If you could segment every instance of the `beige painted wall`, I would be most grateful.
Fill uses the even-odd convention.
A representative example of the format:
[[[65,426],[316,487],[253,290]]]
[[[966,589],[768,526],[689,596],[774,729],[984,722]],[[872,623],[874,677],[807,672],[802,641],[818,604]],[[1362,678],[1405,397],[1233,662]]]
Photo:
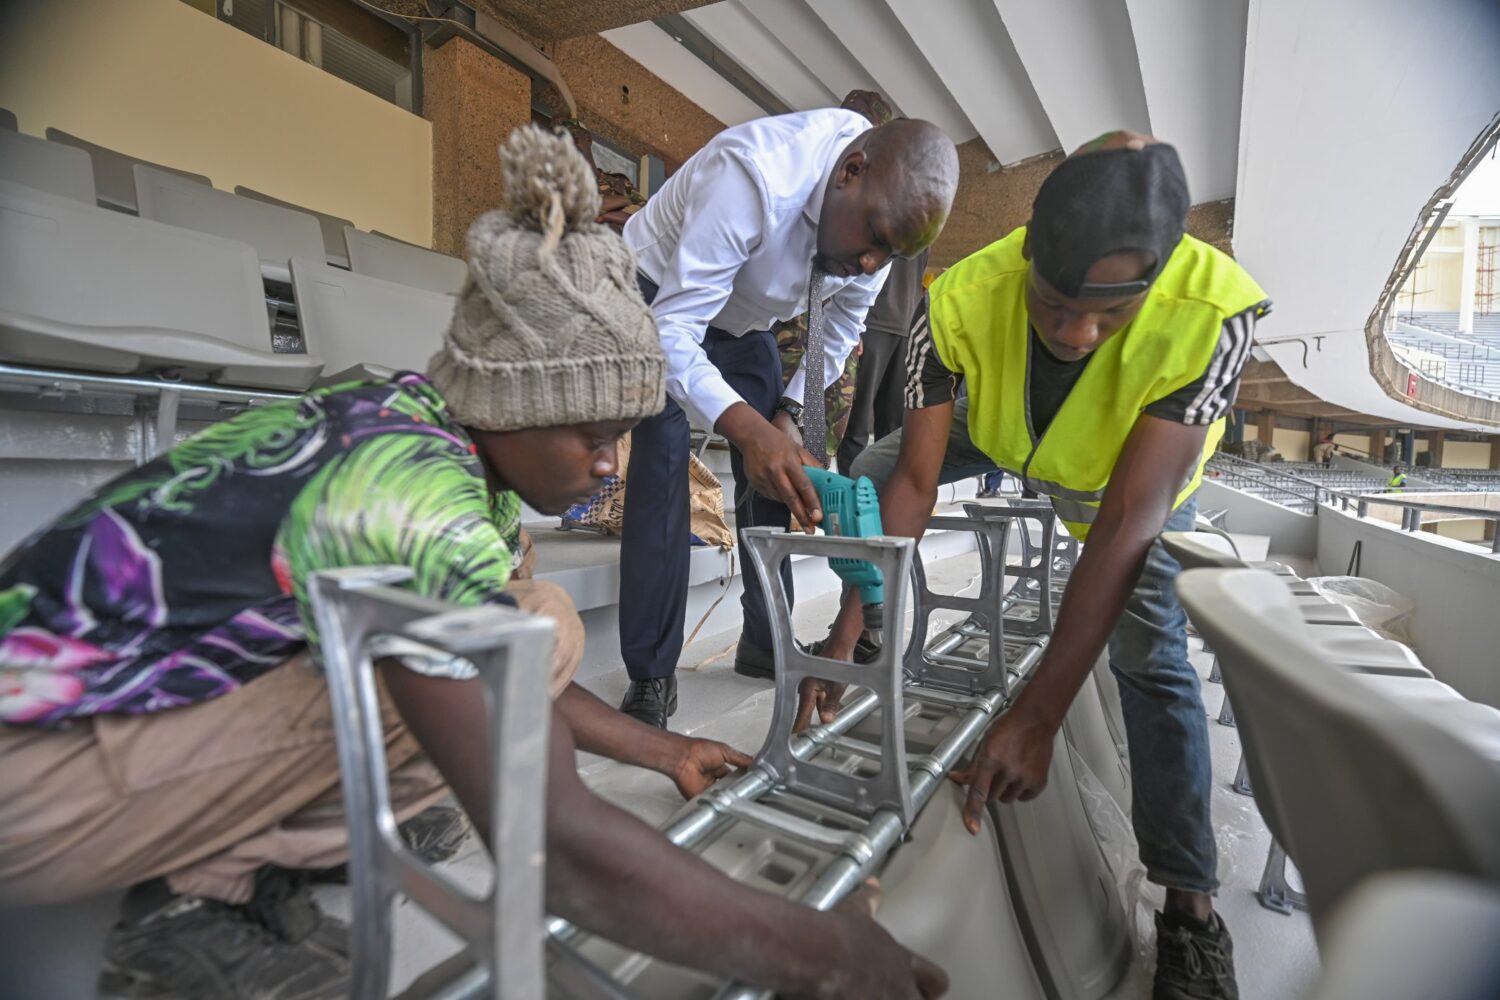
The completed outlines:
[[[1310,459],[1310,432],[1278,427],[1274,431],[1271,444],[1287,461],[1306,461]],[[1248,441],[1259,441],[1259,427],[1251,420],[1247,420],[1244,429],[1244,439]]]
[[[1367,434],[1361,433],[1339,433],[1334,436],[1334,443],[1347,451],[1358,452],[1361,456],[1368,452],[1369,446],[1369,439]]]
[[[1309,460],[1310,440],[1310,433],[1305,431],[1277,427],[1274,431],[1272,445],[1287,461],[1305,461]]]
[[[432,234],[432,148],[430,123],[176,0],[6,0],[0,57],[0,105],[16,113],[20,130],[37,136],[54,127],[135,156],[207,175],[222,190],[241,185],[427,246]]]
[[[1486,522],[1480,519],[1465,519],[1446,522],[1441,522],[1435,526],[1436,531],[1443,536],[1463,541],[1476,542],[1483,542]]]
[[[1490,468],[1491,446],[1488,442],[1458,441],[1449,440],[1444,443],[1443,468],[1465,468],[1486,469]]]

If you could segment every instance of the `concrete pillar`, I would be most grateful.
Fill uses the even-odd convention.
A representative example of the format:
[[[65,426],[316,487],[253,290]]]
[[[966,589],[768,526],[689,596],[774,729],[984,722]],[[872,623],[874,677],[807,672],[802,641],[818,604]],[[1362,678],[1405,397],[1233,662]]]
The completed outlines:
[[[1429,452],[1429,468],[1440,468],[1443,463],[1443,455],[1445,440],[1445,431],[1440,429],[1428,432]]]
[[[531,121],[531,78],[465,40],[456,37],[423,55],[423,114],[432,122],[433,148],[433,248],[440,252],[463,257],[467,230],[477,216],[501,204],[503,188],[497,150],[513,128]]]
[[[1384,429],[1378,429],[1370,432],[1369,437],[1368,460],[1372,463],[1378,465],[1383,464],[1386,445],[1386,433]]]
[[[1415,432],[1411,430],[1405,430],[1400,433],[1401,446],[1400,461],[1405,468],[1411,469],[1413,465],[1415,456]]]
[[[1490,438],[1490,460],[1489,467],[1493,470],[1500,470],[1500,435],[1492,435]]]
[[[1477,217],[1463,217],[1460,222],[1462,237],[1462,256],[1459,298],[1459,330],[1464,333],[1472,333],[1475,301],[1478,254],[1479,221]]]
[[[1230,413],[1225,435],[1227,443],[1234,444],[1243,443],[1244,435],[1245,411],[1235,407]]]
[[[1276,413],[1271,410],[1262,410],[1258,415],[1258,441],[1266,447],[1274,447],[1273,441],[1276,424]]]

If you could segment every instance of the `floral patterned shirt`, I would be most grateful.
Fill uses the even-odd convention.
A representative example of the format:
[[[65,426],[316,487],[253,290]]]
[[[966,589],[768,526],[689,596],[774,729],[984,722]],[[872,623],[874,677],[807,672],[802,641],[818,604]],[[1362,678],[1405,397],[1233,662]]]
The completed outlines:
[[[99,713],[148,713],[218,697],[260,676],[315,641],[305,582],[310,571],[392,563],[411,568],[416,592],[461,604],[512,603],[503,591],[519,549],[520,500],[513,492],[491,493],[471,440],[448,416],[442,397],[420,375],[404,374],[391,380],[335,386],[247,412],[207,429],[156,459],[116,479],[31,538],[0,563],[0,723],[50,725]]]

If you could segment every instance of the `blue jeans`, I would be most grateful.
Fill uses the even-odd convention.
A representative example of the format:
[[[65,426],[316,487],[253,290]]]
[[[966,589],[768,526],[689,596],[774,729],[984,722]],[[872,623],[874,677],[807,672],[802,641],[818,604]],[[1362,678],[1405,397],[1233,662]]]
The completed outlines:
[[[1207,893],[1217,888],[1217,852],[1210,812],[1212,781],[1207,721],[1198,674],[1188,660],[1185,614],[1176,595],[1174,581],[1181,568],[1158,541],[1152,544],[1144,569],[1109,640],[1110,667],[1120,690],[1132,776],[1132,819],[1141,859],[1151,881],[1167,888]],[[970,441],[967,424],[968,399],[958,399],[939,482],[948,484],[993,471],[996,465]],[[882,488],[895,468],[902,433],[897,432],[869,446],[854,464],[850,474],[867,476]],[[1163,531],[1188,531],[1193,529],[1197,506],[1196,495],[1171,514]]]

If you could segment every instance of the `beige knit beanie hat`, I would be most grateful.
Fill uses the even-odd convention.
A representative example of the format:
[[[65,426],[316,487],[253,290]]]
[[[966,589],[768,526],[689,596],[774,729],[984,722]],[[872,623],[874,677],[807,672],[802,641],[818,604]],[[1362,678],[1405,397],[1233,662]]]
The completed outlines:
[[[595,221],[601,207],[594,174],[568,137],[530,125],[516,129],[500,149],[506,206],[478,217],[467,235],[469,273],[442,346],[429,362],[428,373],[458,422],[476,429],[498,431],[648,417],[664,407],[665,359],[653,318],[636,285],[634,257],[617,234]]]

